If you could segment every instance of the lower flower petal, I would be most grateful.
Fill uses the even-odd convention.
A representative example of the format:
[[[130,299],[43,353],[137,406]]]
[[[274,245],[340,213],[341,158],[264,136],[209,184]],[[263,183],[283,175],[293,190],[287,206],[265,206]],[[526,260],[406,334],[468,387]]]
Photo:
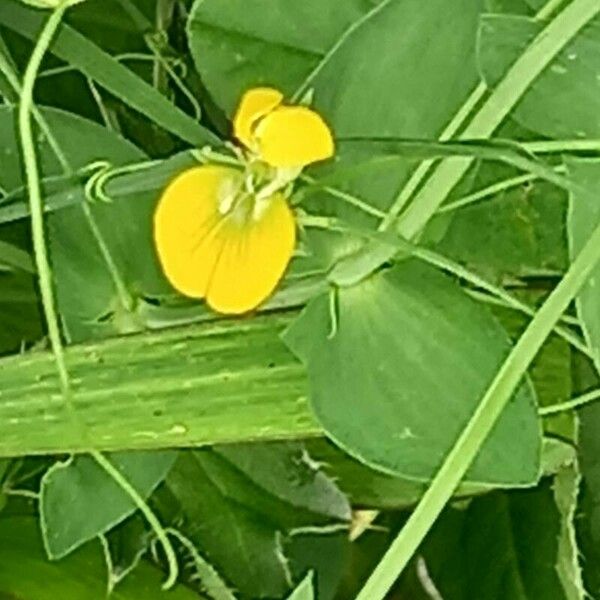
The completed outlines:
[[[186,296],[198,298],[205,298],[208,285],[223,247],[223,239],[221,232],[225,222],[219,210],[220,203],[225,195],[236,186],[241,175],[235,170],[219,166],[201,166],[187,170],[171,182],[165,190],[159,201],[154,217],[154,237],[159,259],[165,275],[174,288]]]
[[[295,246],[296,236],[294,216],[284,196],[279,193],[264,201],[263,208],[253,220],[240,224],[230,221],[222,229],[223,248],[208,287],[207,302],[216,311],[229,314],[239,314],[252,310],[262,303],[273,291],[283,275],[290,260]]]

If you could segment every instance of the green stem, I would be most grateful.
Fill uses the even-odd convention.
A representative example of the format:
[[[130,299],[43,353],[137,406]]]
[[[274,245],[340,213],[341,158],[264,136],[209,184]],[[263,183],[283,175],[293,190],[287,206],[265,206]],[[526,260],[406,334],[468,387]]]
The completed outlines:
[[[379,231],[386,231],[393,225],[401,211],[410,200],[435,163],[434,159],[422,161],[403,187],[384,218],[379,225]],[[455,115],[439,137],[439,141],[448,141],[455,135],[462,126],[466,120],[485,95],[487,88],[485,84],[480,83],[473,91],[468,98]]]
[[[476,192],[467,195],[452,202],[443,205],[437,210],[437,214],[451,212],[469,205],[512,188],[517,187],[523,184],[536,180],[539,176],[532,174],[525,174],[497,182]]]
[[[573,152],[600,152],[600,140],[596,139],[580,139],[570,140],[549,140],[526,142],[520,144],[522,148],[532,153],[548,154],[552,153]]]
[[[128,313],[134,309],[135,303],[126,285],[98,226],[87,202],[83,202],[81,206],[86,220],[105,262],[106,267],[113,281],[117,295],[122,306]]]
[[[536,312],[533,308],[522,302],[501,288],[492,284],[482,277],[471,271],[459,264],[443,256],[429,250],[416,247],[412,253],[418,258],[440,269],[450,272],[459,277],[497,297],[504,302],[506,306],[525,314],[531,317],[535,317]],[[594,354],[581,338],[568,329],[557,324],[553,328],[555,333],[569,343],[580,352],[592,359],[594,358]]]
[[[315,190],[321,190],[326,193],[349,204],[367,214],[380,218],[385,217],[385,213],[362,200],[354,195],[345,192],[334,187],[320,184],[313,178],[306,175],[301,175],[300,179],[310,185],[314,186]]]
[[[62,167],[65,172],[70,172],[70,167],[67,159],[47,124],[36,107],[32,104],[32,111],[41,129]],[[15,69],[10,60],[0,48],[0,71],[6,78],[9,84],[20,97],[22,94],[21,84]]]
[[[466,473],[537,353],[561,316],[600,259],[600,225],[598,225],[586,244],[573,262],[563,278],[538,311],[516,344],[498,372],[468,424],[463,431],[413,513],[376,568],[357,597],[357,600],[382,600],[419,546]]]
[[[168,578],[163,585],[163,589],[168,589],[175,584],[178,574],[178,565],[176,555],[165,530],[157,517],[144,499],[128,480],[103,454],[96,450],[91,450],[90,454],[112,479],[127,493],[138,509],[144,516],[157,536],[165,552],[169,569],[169,574]]]
[[[538,20],[545,20],[549,18],[554,12],[564,4],[566,0],[550,0],[537,14],[535,18]]]
[[[63,399],[74,426],[79,431],[83,442],[90,446],[85,428],[78,418],[72,400],[71,385],[64,354],[55,302],[51,271],[47,250],[44,232],[43,206],[39,172],[32,126],[33,91],[37,75],[45,54],[59,26],[70,0],[66,0],[51,13],[44,26],[34,47],[24,75],[18,114],[18,123],[29,199],[34,253],[38,275],[42,305],[47,325],[50,342],[58,372]],[[90,448],[89,453],[132,499],[156,533],[165,551],[169,566],[169,576],[164,587],[171,587],[178,576],[178,566],[173,548],[159,521],[145,502],[121,473],[97,450]]]
[[[91,231],[106,265],[108,271],[113,281],[117,294],[122,305],[127,310],[132,310],[134,302],[125,285],[115,262],[89,207],[84,202],[82,209]],[[60,146],[48,124],[31,99],[31,110],[39,126],[42,130],[61,166],[64,173],[70,178],[73,174],[73,168]],[[0,51],[0,70],[5,76],[15,91],[22,97],[23,92],[18,76],[7,57]]]
[[[587,404],[600,399],[600,389],[596,389],[564,402],[540,408],[538,412],[539,416],[548,416],[579,408]]]
[[[600,4],[595,0],[574,0],[543,29],[508,71],[462,133],[459,139],[487,139],[494,132],[522,97],[529,87],[567,43],[594,17],[600,12]],[[472,164],[473,157],[449,158],[442,162],[420,190],[412,203],[402,215],[398,224],[398,232],[409,240],[419,233],[441,205]]]
[[[55,303],[51,272],[44,235],[43,208],[39,172],[33,135],[31,118],[33,102],[33,90],[37,73],[46,52],[67,8],[67,3],[63,2],[52,13],[45,25],[33,50],[24,75],[18,114],[18,123],[21,142],[27,187],[29,191],[29,201],[31,218],[32,238],[39,283],[42,305],[46,318],[50,342],[55,358],[56,365],[65,401],[71,404],[70,395],[70,383],[64,355]]]

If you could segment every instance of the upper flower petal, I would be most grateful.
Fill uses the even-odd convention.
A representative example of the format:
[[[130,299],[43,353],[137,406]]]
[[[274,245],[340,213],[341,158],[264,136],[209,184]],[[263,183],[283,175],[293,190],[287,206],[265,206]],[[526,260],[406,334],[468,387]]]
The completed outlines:
[[[264,87],[250,89],[243,95],[233,120],[234,132],[235,137],[243,143],[248,148],[253,149],[253,128],[259,120],[281,104],[283,100],[283,94],[276,89]]]
[[[240,174],[232,169],[219,166],[200,166],[185,171],[171,182],[162,194],[154,216],[154,237],[159,259],[164,272],[171,284],[184,295],[197,298],[205,297],[209,282],[223,245],[221,233],[224,222],[223,216],[219,210],[220,204],[240,183]]]
[[[215,310],[222,313],[239,314],[252,310],[263,302],[273,291],[284,273],[293,253],[296,239],[295,219],[283,194],[276,194],[269,199],[258,201],[264,203],[254,210],[254,216],[244,223],[229,218],[222,231],[223,248],[208,287],[207,302]]]
[[[261,118],[254,130],[254,138],[258,145],[258,153],[265,162],[275,167],[301,167],[317,161],[326,159],[332,156],[334,152],[333,138],[330,129],[320,115],[307,107],[297,106],[279,106]]]

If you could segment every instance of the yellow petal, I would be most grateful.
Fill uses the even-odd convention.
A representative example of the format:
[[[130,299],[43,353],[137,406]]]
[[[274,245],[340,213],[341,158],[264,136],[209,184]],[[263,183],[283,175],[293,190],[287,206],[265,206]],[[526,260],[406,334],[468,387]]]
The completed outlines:
[[[160,263],[167,278],[178,291],[187,296],[198,298],[205,297],[208,284],[223,246],[223,240],[221,236],[224,220],[219,210],[220,201],[240,183],[240,174],[235,170],[218,166],[202,166],[187,170],[172,181],[164,191],[159,201],[154,217],[154,238]]]
[[[216,311],[229,314],[240,314],[251,310],[258,306],[271,294],[284,273],[293,253],[296,237],[294,216],[283,195],[277,194],[265,201],[263,208],[255,218],[251,218],[244,223],[229,219],[222,231],[224,245],[209,285],[206,302]]]
[[[258,143],[258,150],[262,160],[275,167],[299,167],[331,157],[335,151],[331,131],[319,114],[306,107],[298,106],[280,106],[262,118],[255,128],[254,136]]]
[[[283,99],[283,94],[277,90],[272,88],[261,88],[252,89],[246,92],[242,98],[236,112],[233,123],[235,137],[243,143],[246,147],[253,148],[253,129],[259,119],[263,117],[280,105]]]

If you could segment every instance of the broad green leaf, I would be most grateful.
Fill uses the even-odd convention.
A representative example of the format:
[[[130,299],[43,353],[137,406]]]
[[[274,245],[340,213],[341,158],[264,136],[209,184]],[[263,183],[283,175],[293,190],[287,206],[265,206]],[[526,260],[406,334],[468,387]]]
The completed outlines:
[[[598,138],[600,134],[600,97],[598,93],[598,85],[600,78],[600,19],[595,19],[565,48],[531,86],[512,114],[521,124],[546,136],[560,138]],[[499,15],[487,15],[482,18],[479,36],[478,59],[481,73],[487,84],[492,87],[500,80],[509,67],[544,27],[545,23],[523,17]]]
[[[224,4],[218,0],[196,0],[191,11],[188,26],[190,49],[198,70],[217,103],[231,116],[242,92],[248,88],[263,85],[277,86],[288,96],[292,95],[301,83],[321,62],[334,45],[351,26],[367,16],[381,0],[339,0],[335,2],[314,0],[299,3],[282,0],[231,0]]]
[[[334,309],[335,324],[327,295],[314,299],[284,336],[284,340],[306,365],[311,388],[311,403],[317,417],[328,435],[347,452],[369,465],[395,475],[424,480],[433,475],[474,412],[481,396],[510,349],[508,337],[488,311],[467,297],[456,284],[434,269],[412,260],[407,260],[352,287],[339,289]],[[521,485],[533,484],[538,478],[541,437],[533,390],[527,380],[508,406],[465,479],[472,482]]]
[[[181,111],[150,85],[68,25],[63,24],[52,44],[50,51],[94,80],[124,102],[170,132],[193,145],[217,142],[217,138],[192,118]],[[35,40],[46,17],[45,13],[25,6],[17,0],[1,0],[0,5],[0,24],[30,39]]]
[[[45,547],[50,558],[55,559],[61,558],[85,542],[109,530],[135,511],[136,507],[132,500],[90,456],[80,456],[64,463],[58,463],[48,470],[42,481],[40,493],[40,518]],[[173,451],[147,453],[141,452],[113,454],[108,457],[143,497],[147,497],[166,476],[176,459],[177,453]]]
[[[350,507],[346,498],[328,476],[319,469],[319,464],[313,461],[308,451],[301,443],[282,443],[226,445],[215,447],[213,452],[228,462],[264,494],[271,496],[299,511],[305,511],[332,519],[343,520],[350,520]],[[232,486],[232,493],[235,495],[239,486]]]
[[[106,565],[100,544],[96,542],[88,544],[66,559],[58,562],[50,563],[44,553],[38,526],[35,519],[31,517],[14,516],[0,520],[0,597],[7,599],[35,600],[98,600],[107,596]],[[153,600],[163,598],[171,600],[199,600],[199,595],[180,584],[168,592],[161,591],[161,584],[164,579],[163,571],[144,561],[123,583],[116,588],[110,597],[115,600]]]
[[[340,488],[347,495],[353,506],[382,509],[400,509],[410,507],[416,504],[426,488],[425,484],[389,475],[368,467],[359,461],[347,455],[327,440],[318,439],[307,441],[307,447],[311,455],[316,460],[324,465],[325,472],[329,474]]]
[[[287,598],[287,600],[314,600],[315,598],[313,586],[312,582],[313,574],[309,573],[296,588]]]
[[[116,200],[109,204],[98,201],[87,206],[94,224],[89,223],[81,203],[87,202],[82,187],[71,187],[67,193],[73,196],[74,205],[51,215],[48,224],[49,241],[54,277],[57,288],[59,307],[67,335],[72,342],[124,332],[144,326],[140,318],[135,315],[135,308],[126,310],[117,293],[115,279],[91,226],[96,226],[119,278],[135,303],[142,295],[157,295],[171,290],[158,267],[152,240],[152,216],[156,198],[155,194],[136,195]],[[44,108],[42,115],[72,167],[77,169],[98,160],[107,161],[115,165],[140,161],[144,156],[138,149],[107,129],[71,114]],[[0,110],[0,139],[10,156],[18,156],[17,137],[14,127],[14,110],[6,107]],[[56,159],[48,144],[40,144],[43,172],[48,175],[61,174]],[[21,183],[10,179],[5,183],[0,173],[0,183],[16,187]]]
[[[564,517],[556,503],[552,481],[547,479],[537,488],[525,491],[495,492],[473,500],[467,506],[448,509],[435,526],[421,550],[421,574],[425,565],[429,577],[444,600],[496,600],[500,599],[521,600],[581,600],[581,596],[571,596],[563,586],[557,567],[561,551],[560,540]],[[432,598],[424,590],[415,565],[404,577],[398,588],[399,592],[412,600],[428,600]]]
[[[576,305],[578,314],[587,343],[594,353],[596,367],[600,370],[600,301],[597,288],[600,284],[600,267],[596,267],[592,272],[581,289],[576,299]],[[600,221],[600,205],[589,195],[573,193],[570,198],[570,207],[568,215],[567,225],[570,255],[572,261],[587,241],[593,229]],[[571,158],[566,162],[571,176],[590,190],[598,190],[600,185],[600,161],[596,159],[577,159]]]
[[[425,483],[393,476],[372,469],[344,453],[328,441],[318,439],[308,441],[307,446],[313,458],[324,465],[324,469],[348,497],[353,506],[371,509],[388,510],[406,509],[415,506],[427,488]],[[544,437],[542,448],[541,468],[544,475],[553,475],[574,461],[575,453],[574,446],[555,438]],[[491,488],[487,485],[461,484],[455,493],[455,498],[465,498],[488,492]]]
[[[251,507],[238,504],[228,499],[205,465],[203,453],[190,451],[182,454],[167,478],[167,486],[175,498],[184,519],[183,531],[197,546],[202,555],[223,575],[228,582],[241,592],[242,597],[258,598],[279,597],[289,589],[290,583],[277,529],[266,519],[253,512]]]

